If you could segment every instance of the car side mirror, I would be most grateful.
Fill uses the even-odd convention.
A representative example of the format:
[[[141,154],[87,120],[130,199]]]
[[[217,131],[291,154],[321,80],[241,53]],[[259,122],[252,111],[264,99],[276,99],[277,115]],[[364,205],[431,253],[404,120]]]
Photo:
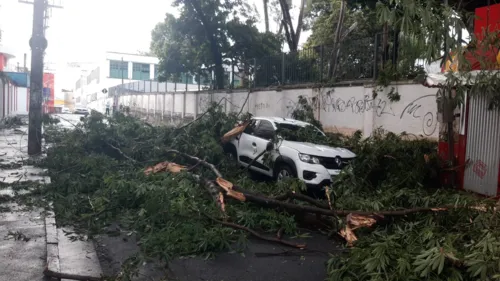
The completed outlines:
[[[272,142],[268,142],[266,146],[266,151],[270,151],[274,148],[274,144]]]

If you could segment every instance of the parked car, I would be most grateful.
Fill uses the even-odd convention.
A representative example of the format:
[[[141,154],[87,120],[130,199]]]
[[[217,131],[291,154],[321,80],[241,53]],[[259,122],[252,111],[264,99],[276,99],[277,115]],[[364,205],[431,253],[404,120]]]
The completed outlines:
[[[308,187],[323,187],[331,184],[334,176],[338,175],[344,167],[348,166],[349,162],[357,156],[348,149],[327,146],[301,141],[293,137],[279,136],[280,129],[287,129],[291,131],[296,131],[302,128],[312,128],[312,132],[319,137],[325,137],[324,133],[312,125],[308,123],[292,119],[275,117],[254,117],[241,135],[234,138],[224,146],[225,151],[237,160],[240,165],[247,166],[258,155],[267,150],[271,151],[271,167],[264,163],[263,157],[259,157],[249,168],[253,171],[280,180],[291,177],[296,177],[305,182]],[[273,144],[271,140],[278,136],[278,142]]]
[[[76,107],[73,113],[76,114],[84,115],[86,116],[90,114],[89,110],[87,108],[83,107]]]
[[[67,107],[63,107],[61,111],[62,114],[71,114],[71,112]]]

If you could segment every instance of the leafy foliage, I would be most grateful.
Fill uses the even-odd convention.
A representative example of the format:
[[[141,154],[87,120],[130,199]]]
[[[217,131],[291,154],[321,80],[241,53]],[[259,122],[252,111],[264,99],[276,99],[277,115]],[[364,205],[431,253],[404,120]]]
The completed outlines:
[[[246,233],[219,224],[210,219],[221,217],[220,209],[190,173],[144,175],[144,167],[167,160],[186,165],[191,165],[188,158],[168,152],[172,148],[198,157],[214,164],[228,180],[254,193],[272,197],[292,191],[300,192],[302,184],[296,181],[277,183],[251,180],[243,170],[234,169],[234,164],[225,154],[218,140],[239,121],[247,118],[224,113],[221,107],[214,104],[202,118],[183,128],[149,126],[131,117],[119,114],[107,119],[94,112],[73,130],[50,127],[46,130],[46,139],[51,145],[43,164],[52,180],[41,192],[53,202],[60,224],[75,224],[90,234],[103,233],[108,224],[118,222],[124,231],[132,231],[138,234],[142,252],[139,260],[145,257],[155,257],[167,262],[177,257],[197,255],[210,256],[220,251],[244,249],[246,242]],[[463,207],[445,212],[386,217],[371,229],[358,229],[359,240],[345,255],[333,257],[328,264],[329,278],[333,280],[414,280],[422,276],[442,281],[448,277],[489,276],[497,269],[498,244],[496,230],[499,219],[491,212],[485,212]],[[336,146],[348,147],[358,155],[354,162],[338,176],[330,195],[334,209],[374,211],[449,205],[468,206],[480,204],[489,211],[493,202],[476,199],[468,195],[438,188],[440,162],[437,157],[435,142],[387,133],[381,131],[365,139],[358,131],[353,137],[318,138],[309,133],[309,141]],[[277,209],[267,209],[255,204],[227,201],[226,212],[231,221],[259,231],[275,233],[281,228],[288,236],[298,233],[296,215]],[[312,122],[310,106],[305,101],[295,113],[296,118]],[[201,177],[213,178],[212,172],[200,165],[192,168]],[[328,231],[335,233],[344,225],[342,217],[330,225]]]
[[[151,49],[160,59],[160,80],[178,79],[179,73],[189,73],[193,75],[199,75],[202,67],[209,72],[200,73],[206,79],[211,78],[211,70],[215,72],[216,88],[224,88],[224,72],[223,65],[235,65],[247,70],[251,59],[277,52],[281,47],[279,39],[269,33],[260,33],[255,26],[257,19],[254,9],[244,1],[238,0],[210,1],[188,0],[177,0],[173,5],[181,10],[181,15],[177,18],[171,14],[167,14],[164,22],[157,24],[152,33]]]

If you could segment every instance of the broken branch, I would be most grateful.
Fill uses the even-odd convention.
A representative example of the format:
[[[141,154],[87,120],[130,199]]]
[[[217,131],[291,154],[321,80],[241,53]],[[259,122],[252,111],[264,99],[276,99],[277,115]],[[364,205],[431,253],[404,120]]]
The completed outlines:
[[[222,178],[224,177],[222,175],[214,165],[199,158],[179,151],[177,150],[169,150],[165,152],[168,153],[173,153],[181,155],[206,167],[213,171],[216,176]]]
[[[307,246],[304,244],[298,244],[276,238],[266,237],[251,229],[247,227],[240,225],[228,222],[224,222],[211,217],[205,214],[206,217],[217,223],[233,228],[246,231],[247,232],[259,239],[270,242],[282,244],[291,247],[301,249],[305,248]]]
[[[114,146],[108,142],[105,143],[112,148],[125,158],[135,163],[138,161],[130,157],[124,153],[123,152],[122,150]]]

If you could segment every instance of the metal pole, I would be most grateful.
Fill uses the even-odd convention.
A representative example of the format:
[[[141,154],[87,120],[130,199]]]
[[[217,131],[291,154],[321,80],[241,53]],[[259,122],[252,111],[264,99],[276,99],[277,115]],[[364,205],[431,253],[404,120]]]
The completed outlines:
[[[323,77],[324,61],[324,47],[325,46],[321,45],[320,50],[320,82],[323,82]]]
[[[253,61],[254,65],[254,75],[253,88],[255,88],[257,84],[256,85],[257,71],[257,60],[256,58],[252,59],[255,61]],[[251,85],[250,87],[252,87]]]
[[[377,34],[375,35],[374,50],[374,58],[373,73],[373,77],[375,81],[378,77],[378,50],[379,38],[379,34]]]
[[[29,43],[31,48],[32,56],[31,62],[30,87],[30,100],[29,119],[28,142],[28,155],[36,155],[41,153],[42,135],[42,110],[43,70],[43,60],[44,52],[47,46],[47,41],[44,35],[44,26],[45,0],[34,0],[33,21],[32,36]]]
[[[231,81],[231,89],[234,89],[234,61],[232,58],[231,63],[232,61],[232,65],[231,76],[232,74]]]
[[[283,86],[285,83],[285,54],[283,51],[282,56],[282,75],[281,80]]]
[[[202,90],[201,89],[201,67],[200,70],[198,72],[198,80],[197,78],[198,82],[198,91]]]
[[[450,167],[455,167],[455,157],[454,146],[455,142],[454,137],[453,122],[455,118],[453,112],[456,107],[447,106],[445,110],[452,110],[448,113],[453,117],[449,119],[447,123],[448,137],[449,163]],[[444,22],[445,21],[446,32],[444,34],[444,62],[446,62],[448,55],[448,46],[447,41],[448,33],[447,35],[448,27],[448,22],[445,16]],[[455,186],[455,170],[451,169],[449,177],[449,181],[452,188],[456,187]],[[451,104],[455,104],[452,102],[453,96],[452,90],[448,90],[448,102]],[[448,6],[448,0],[444,0],[445,7]]]

